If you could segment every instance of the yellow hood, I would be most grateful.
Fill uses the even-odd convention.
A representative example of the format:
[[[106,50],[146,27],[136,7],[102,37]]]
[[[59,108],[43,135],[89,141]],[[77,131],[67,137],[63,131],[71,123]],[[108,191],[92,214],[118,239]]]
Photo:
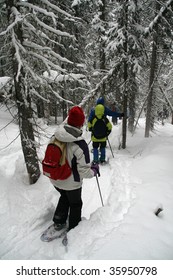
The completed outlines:
[[[95,110],[95,114],[98,119],[101,119],[104,114],[105,109],[103,105],[102,104],[98,104],[97,106],[96,104]]]

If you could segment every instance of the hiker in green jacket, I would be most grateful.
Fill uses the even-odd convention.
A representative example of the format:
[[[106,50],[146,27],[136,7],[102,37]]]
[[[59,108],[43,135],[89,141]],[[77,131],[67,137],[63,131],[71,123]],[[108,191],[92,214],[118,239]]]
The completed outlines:
[[[90,132],[91,130],[91,137],[93,148],[93,162],[96,163],[100,162],[103,163],[106,161],[106,143],[108,135],[110,134],[112,129],[112,125],[108,119],[105,115],[105,108],[102,104],[98,104],[95,108],[94,114],[92,118],[88,123],[88,128]],[[100,159],[99,157],[99,153],[98,149],[100,148]]]

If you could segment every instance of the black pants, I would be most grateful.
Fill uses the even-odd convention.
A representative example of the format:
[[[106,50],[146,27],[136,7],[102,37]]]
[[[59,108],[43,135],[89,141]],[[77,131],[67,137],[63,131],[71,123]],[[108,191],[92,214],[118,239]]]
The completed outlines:
[[[78,225],[78,224],[81,220],[82,205],[82,201],[81,194],[82,188],[77,189],[69,191],[64,190],[56,188],[56,189],[60,194],[59,202],[55,211],[53,219],[54,223],[59,224],[67,223],[66,222],[69,214],[69,230],[73,228]]]

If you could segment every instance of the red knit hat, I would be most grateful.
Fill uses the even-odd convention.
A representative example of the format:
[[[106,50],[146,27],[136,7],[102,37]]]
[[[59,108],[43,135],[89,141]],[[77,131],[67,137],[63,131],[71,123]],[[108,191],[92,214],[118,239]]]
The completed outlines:
[[[68,118],[67,123],[70,125],[75,127],[79,127],[83,126],[85,120],[85,116],[83,111],[81,107],[77,106],[73,106],[75,107],[71,108],[68,114]]]

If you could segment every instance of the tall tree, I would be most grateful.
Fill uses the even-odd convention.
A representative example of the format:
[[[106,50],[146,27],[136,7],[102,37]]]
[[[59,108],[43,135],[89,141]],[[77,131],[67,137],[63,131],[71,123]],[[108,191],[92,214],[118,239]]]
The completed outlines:
[[[34,137],[32,121],[31,99],[29,93],[29,89],[26,82],[27,78],[27,75],[21,62],[20,59],[18,47],[19,43],[22,47],[24,38],[23,35],[21,19],[18,10],[15,5],[15,1],[10,1],[6,0],[6,4],[8,12],[8,16],[9,24],[12,25],[17,20],[17,25],[16,23],[11,31],[12,44],[11,51],[13,66],[13,74],[15,89],[15,94],[16,102],[18,110],[19,128],[21,137],[21,142],[29,179],[30,184],[35,183],[38,179],[40,175],[40,171],[39,166],[35,144]]]
[[[117,1],[113,1],[114,7],[110,14],[112,17],[112,21],[110,21],[110,28],[108,32],[108,36],[107,55],[111,61],[110,66],[109,66],[112,70],[112,76],[109,81],[114,81],[118,84],[119,90],[121,93],[121,98],[123,105],[123,110],[126,116],[123,118],[122,139],[122,148],[126,148],[127,117],[128,108],[130,108],[130,112],[132,117],[130,127],[131,131],[133,131],[135,111],[136,104],[135,99],[138,92],[136,77],[140,72],[141,67],[142,59],[144,60],[144,53],[143,51],[144,41],[141,34],[142,32],[142,28],[139,21],[141,8],[136,0],[124,1],[121,0]]]
[[[55,52],[55,45],[63,49],[63,38],[67,38],[68,42],[73,44],[74,36],[64,30],[65,22],[69,20],[74,21],[77,19],[54,4],[53,1],[44,0],[38,1],[29,1],[5,0],[8,13],[8,25],[0,34],[4,38],[4,42],[8,42],[8,48],[10,48],[12,61],[16,103],[18,110],[21,139],[22,147],[30,183],[34,183],[38,180],[40,173],[38,160],[36,150],[36,145],[34,137],[34,125],[35,121],[33,117],[33,112],[34,108],[32,105],[38,98],[43,100],[43,102],[49,103],[49,98],[53,96],[60,100],[65,100],[71,104],[72,102],[62,96],[57,91],[56,84],[60,89],[62,80],[75,81],[79,81],[83,84],[82,80],[84,76],[77,73],[73,73],[72,68],[67,66],[75,64],[66,57],[67,53],[65,52],[61,56],[60,52]],[[60,26],[56,24],[58,19],[62,19],[58,21]],[[52,72],[55,75],[52,79]],[[64,18],[64,25],[59,23],[63,23]]]
[[[167,55],[168,51],[167,49],[171,47],[171,44],[168,48],[168,41],[172,40],[171,36],[170,36],[172,28],[172,17],[170,17],[173,11],[173,0],[168,0],[164,6],[159,2],[155,0],[153,3],[154,7],[155,15],[154,19],[146,30],[146,35],[148,32],[152,32],[153,41],[152,44],[152,50],[151,59],[150,74],[148,92],[146,111],[146,118],[145,137],[149,137],[150,131],[152,131],[154,128],[155,119],[157,110],[156,106],[158,93],[159,92],[158,88],[160,73],[161,75],[161,69],[163,62],[166,58],[165,54]],[[166,51],[167,52],[163,51],[162,60],[161,58],[161,52],[166,47]]]

